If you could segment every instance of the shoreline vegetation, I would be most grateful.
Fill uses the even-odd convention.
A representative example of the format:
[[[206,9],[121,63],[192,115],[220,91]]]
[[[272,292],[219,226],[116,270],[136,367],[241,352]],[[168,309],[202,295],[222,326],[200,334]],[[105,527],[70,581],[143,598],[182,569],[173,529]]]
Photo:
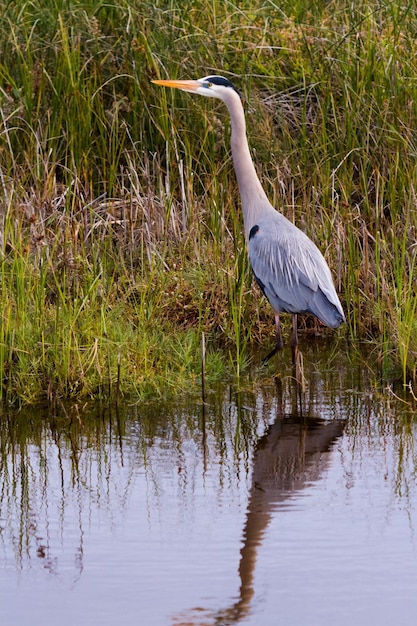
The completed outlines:
[[[417,373],[416,268],[417,242],[417,10],[413,1],[312,2],[258,0],[240,3],[195,0],[94,2],[49,0],[39,3],[16,0],[2,3],[0,21],[0,400],[16,406],[60,399],[111,399],[120,394],[141,399],[201,384],[200,343],[205,334],[207,380],[244,373],[249,367],[251,351],[262,345],[266,353],[273,342],[273,313],[251,279],[246,254],[238,193],[230,156],[230,124],[223,104],[159,89],[150,83],[153,78],[197,78],[215,72],[230,78],[248,100],[246,108],[249,144],[264,187],[273,204],[315,241],[329,263],[348,321],[336,334],[321,327],[319,334],[371,345],[386,376],[414,383]],[[260,376],[279,375],[282,359],[278,354]],[[317,330],[313,319],[300,320],[301,340]],[[287,341],[290,320],[284,326]]]

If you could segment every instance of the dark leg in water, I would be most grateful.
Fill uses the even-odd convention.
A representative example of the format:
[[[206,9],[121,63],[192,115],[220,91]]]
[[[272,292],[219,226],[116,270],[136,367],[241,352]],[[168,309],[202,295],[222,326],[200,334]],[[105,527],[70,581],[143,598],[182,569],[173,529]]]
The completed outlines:
[[[296,364],[297,360],[298,350],[298,343],[297,322],[297,314],[293,314],[292,319],[293,317],[293,329],[291,345],[292,349],[292,364]]]
[[[280,319],[278,314],[275,315],[276,335],[276,342],[274,347],[271,351],[262,361],[264,365],[275,355],[277,351],[281,350],[283,347],[283,343],[280,324]]]

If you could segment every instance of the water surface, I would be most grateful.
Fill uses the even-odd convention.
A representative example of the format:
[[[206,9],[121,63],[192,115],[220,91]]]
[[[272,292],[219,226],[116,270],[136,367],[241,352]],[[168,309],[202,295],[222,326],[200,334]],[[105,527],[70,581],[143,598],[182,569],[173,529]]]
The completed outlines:
[[[253,389],[238,390],[235,384],[225,384],[208,391],[205,406],[197,399],[182,397],[166,402],[82,409],[49,413],[3,414],[0,421],[1,446],[0,469],[0,623],[11,625],[134,625],[237,624],[301,626],[368,624],[414,626],[417,618],[416,465],[414,413],[409,405],[383,388],[370,359],[351,355],[346,350],[324,351],[314,344],[303,351],[307,389],[301,392],[283,358],[276,361],[283,375],[276,380],[267,378]]]

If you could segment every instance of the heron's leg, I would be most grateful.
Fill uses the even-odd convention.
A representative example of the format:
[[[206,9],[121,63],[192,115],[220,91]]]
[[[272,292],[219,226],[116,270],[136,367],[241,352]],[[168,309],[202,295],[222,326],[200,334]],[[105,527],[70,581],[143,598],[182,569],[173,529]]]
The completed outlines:
[[[279,313],[275,315],[276,335],[276,349],[277,351],[283,349],[283,343],[281,330]]]
[[[297,322],[297,314],[293,314],[292,319],[293,317],[293,329],[291,345],[292,349],[292,364],[296,364],[297,360],[298,348],[298,343]]]
[[[263,359],[262,363],[265,364],[269,361],[271,357],[275,355],[277,351],[281,350],[283,347],[283,343],[281,331],[280,320],[279,314],[275,314],[276,337],[276,342],[274,347],[268,355]]]

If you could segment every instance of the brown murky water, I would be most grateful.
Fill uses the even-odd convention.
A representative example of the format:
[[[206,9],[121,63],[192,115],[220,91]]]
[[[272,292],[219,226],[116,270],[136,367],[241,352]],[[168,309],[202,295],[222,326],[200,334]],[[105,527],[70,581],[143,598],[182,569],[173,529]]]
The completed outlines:
[[[32,624],[68,626],[78,625],[225,625],[239,624],[301,626],[390,624],[415,625],[417,617],[417,550],[416,425],[412,408],[383,388],[370,367],[370,358],[354,357],[345,350],[324,351],[319,344],[304,348],[306,390],[301,394],[284,362],[287,355],[276,360],[284,375],[279,383],[267,380],[259,391],[239,391],[227,384],[208,391],[206,404],[180,397],[176,402],[121,407],[118,411],[103,407],[76,415],[2,415],[0,422],[1,445],[0,468],[0,623],[10,626]]]

